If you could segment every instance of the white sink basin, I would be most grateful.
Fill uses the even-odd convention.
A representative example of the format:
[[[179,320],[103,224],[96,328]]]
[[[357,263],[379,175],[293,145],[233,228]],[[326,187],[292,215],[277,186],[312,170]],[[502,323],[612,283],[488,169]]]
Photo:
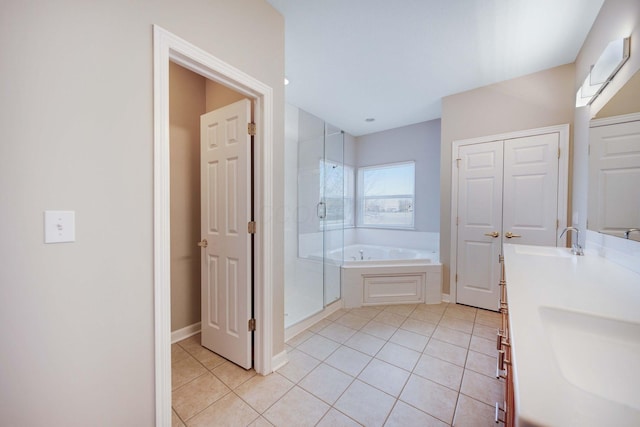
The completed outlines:
[[[637,392],[640,381],[640,323],[636,323],[558,308],[548,307],[539,307],[540,316],[557,364],[563,376],[567,381],[583,390],[609,400],[640,410],[640,397]]]
[[[575,256],[569,251],[571,249],[565,248],[542,246],[518,245],[515,248],[515,252],[519,254],[528,255],[542,256],[555,257],[564,257],[569,258]]]

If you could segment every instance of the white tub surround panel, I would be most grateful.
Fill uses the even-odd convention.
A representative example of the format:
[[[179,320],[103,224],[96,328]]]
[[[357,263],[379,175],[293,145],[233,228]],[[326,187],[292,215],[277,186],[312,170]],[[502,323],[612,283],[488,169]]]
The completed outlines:
[[[640,426],[640,364],[640,290],[640,275],[605,258],[589,252],[584,256],[571,255],[570,249],[507,244],[504,248],[515,395],[516,426],[563,426],[568,425],[591,426],[615,425],[619,426]]]
[[[380,305],[410,303],[418,303],[437,304],[441,302],[442,265],[438,263],[424,263],[417,259],[414,263],[404,260],[402,265],[393,265],[394,261],[382,262],[355,262],[346,264],[341,268],[342,282],[342,297],[346,308],[352,308],[369,305]]]

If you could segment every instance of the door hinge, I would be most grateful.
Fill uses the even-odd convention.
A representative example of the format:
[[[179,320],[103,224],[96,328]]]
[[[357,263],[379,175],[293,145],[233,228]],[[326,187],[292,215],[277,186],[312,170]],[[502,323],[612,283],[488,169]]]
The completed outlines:
[[[251,332],[255,331],[256,329],[256,319],[254,318],[248,320],[248,331]]]
[[[456,167],[459,168],[459,164],[461,163],[458,163],[462,160],[461,158],[457,158],[456,161]]]
[[[458,275],[456,272],[455,277],[455,281],[457,284],[458,280]]]
[[[560,229],[559,228],[559,219],[557,219],[556,222],[556,230]]]
[[[558,148],[558,152],[557,156],[558,154],[558,159],[560,159],[561,155],[561,150],[562,149]]]
[[[256,134],[256,124],[252,122],[253,123],[248,123],[248,134],[251,136],[255,136]]]
[[[250,221],[248,224],[248,233],[251,234],[255,234],[256,232],[256,222],[254,221]]]
[[[459,224],[459,217],[456,217],[456,226],[460,225]]]

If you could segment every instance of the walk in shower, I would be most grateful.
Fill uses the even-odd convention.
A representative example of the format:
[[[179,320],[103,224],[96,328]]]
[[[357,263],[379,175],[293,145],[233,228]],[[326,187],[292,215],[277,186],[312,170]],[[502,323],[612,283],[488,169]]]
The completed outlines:
[[[285,119],[285,319],[285,329],[321,311],[327,306],[341,297],[340,270],[344,240],[345,196],[344,133],[320,119],[291,105],[287,105]]]

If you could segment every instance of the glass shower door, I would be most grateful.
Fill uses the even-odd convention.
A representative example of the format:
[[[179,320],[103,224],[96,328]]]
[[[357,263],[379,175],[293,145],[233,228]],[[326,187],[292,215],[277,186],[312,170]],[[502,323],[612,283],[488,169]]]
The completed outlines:
[[[327,124],[325,128],[323,167],[321,171],[322,177],[322,193],[321,201],[323,208],[322,226],[323,230],[323,263],[324,307],[339,299],[341,295],[341,287],[340,270],[343,260],[344,236],[344,185],[345,179],[344,172],[344,133],[338,129]]]
[[[339,299],[341,295],[340,280],[340,267],[342,263],[344,214],[343,134],[339,129],[326,125],[324,121],[302,110],[289,108],[289,121],[286,125],[286,140],[289,145],[287,153],[297,160],[297,168],[287,179],[285,185],[289,188],[296,186],[296,191],[285,194],[289,206],[295,206],[295,218],[298,230],[291,230],[295,235],[292,243],[298,246],[294,252],[285,247],[286,264],[285,269],[285,327],[291,326],[321,311],[329,304]],[[286,223],[284,232],[289,233],[291,226]]]

